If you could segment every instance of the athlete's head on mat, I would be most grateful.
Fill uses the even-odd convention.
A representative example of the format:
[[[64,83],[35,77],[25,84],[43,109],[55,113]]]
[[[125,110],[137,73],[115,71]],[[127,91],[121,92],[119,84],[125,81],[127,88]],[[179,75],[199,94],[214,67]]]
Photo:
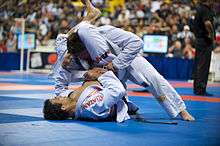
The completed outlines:
[[[60,96],[51,99],[47,99],[44,103],[43,111],[44,117],[45,119],[52,120],[62,120],[70,118],[74,118],[75,108],[76,108],[76,104],[81,94],[85,89],[87,87],[91,85],[98,84],[99,84],[97,80],[99,76],[100,76],[107,71],[108,70],[106,70],[102,68],[92,68],[94,69],[90,70],[84,74],[84,82],[81,87],[78,88],[73,91],[69,96],[70,97],[58,97]]]

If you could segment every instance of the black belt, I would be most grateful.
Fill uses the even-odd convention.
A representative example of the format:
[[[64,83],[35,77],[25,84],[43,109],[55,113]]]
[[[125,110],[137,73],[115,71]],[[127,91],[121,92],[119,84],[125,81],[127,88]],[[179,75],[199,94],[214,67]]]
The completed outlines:
[[[164,121],[152,120],[148,120],[143,117],[145,116],[141,116],[143,115],[137,113],[137,114],[131,116],[132,118],[133,119],[138,122],[146,123],[157,124],[167,124],[176,125],[179,124],[175,121]]]
[[[98,63],[103,59],[107,58],[109,56],[107,55],[111,53],[112,52],[108,51],[106,52],[100,56],[96,57],[96,62]]]
[[[117,115],[117,106],[115,103],[110,109],[110,114],[108,118],[106,120],[112,121],[116,121]]]

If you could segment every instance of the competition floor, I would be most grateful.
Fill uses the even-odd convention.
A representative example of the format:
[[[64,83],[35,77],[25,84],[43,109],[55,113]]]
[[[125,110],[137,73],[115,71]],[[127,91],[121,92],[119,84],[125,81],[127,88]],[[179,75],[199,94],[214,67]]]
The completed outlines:
[[[192,83],[190,83],[179,81],[170,81],[170,82],[182,96],[189,110],[196,117],[196,122],[186,122],[178,118],[171,120],[152,96],[150,93],[136,92],[143,89],[133,84],[129,84],[129,91],[130,99],[140,106],[140,112],[147,120],[156,121],[169,121],[178,122],[178,125],[154,124],[138,122],[132,119],[123,123],[107,122],[90,122],[69,120],[61,121],[47,121],[42,118],[42,109],[43,103],[46,98],[50,98],[53,94],[53,85],[52,81],[48,80],[46,75],[42,74],[25,74],[1,72],[0,75],[0,146],[45,146],[49,145],[56,146],[126,146],[172,146],[191,146],[220,145],[220,83],[215,83],[209,84],[208,92],[213,93],[213,97],[194,96],[192,93]],[[73,84],[73,88],[77,86]]]

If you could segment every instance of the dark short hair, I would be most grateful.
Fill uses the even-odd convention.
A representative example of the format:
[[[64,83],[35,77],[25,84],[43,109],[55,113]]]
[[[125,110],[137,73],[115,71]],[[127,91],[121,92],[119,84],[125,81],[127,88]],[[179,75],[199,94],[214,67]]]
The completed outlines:
[[[72,33],[69,37],[68,35],[67,42],[67,49],[70,54],[76,54],[81,52],[85,50],[86,50],[86,48],[82,41],[81,40],[78,34],[78,32],[74,32],[76,33]]]
[[[210,3],[214,3],[214,0],[208,0],[210,1],[204,0],[198,0],[199,3],[204,3],[209,2]]]
[[[62,110],[61,106],[62,108],[62,104],[55,103],[57,104],[52,104],[50,100],[48,98],[46,101],[45,99],[43,110],[44,118],[48,120],[64,120],[68,118],[69,118],[69,113],[63,110]]]

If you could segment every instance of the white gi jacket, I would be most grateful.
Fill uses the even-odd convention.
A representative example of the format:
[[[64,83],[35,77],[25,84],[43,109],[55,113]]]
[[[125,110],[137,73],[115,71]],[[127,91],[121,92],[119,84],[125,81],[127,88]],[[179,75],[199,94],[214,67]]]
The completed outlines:
[[[102,86],[97,85],[93,85],[89,86],[83,91],[78,100],[76,107],[75,115],[75,119],[83,119],[102,120],[107,119],[110,117],[114,117],[115,112],[116,112],[116,121],[118,122],[122,122],[125,120],[130,119],[130,117],[127,112],[128,111],[128,107],[122,99],[126,94],[126,91],[124,87],[120,81],[114,74],[112,71],[108,71],[102,75],[98,78],[98,80]],[[112,107],[113,109],[114,105],[116,105],[116,111],[112,113]]]

